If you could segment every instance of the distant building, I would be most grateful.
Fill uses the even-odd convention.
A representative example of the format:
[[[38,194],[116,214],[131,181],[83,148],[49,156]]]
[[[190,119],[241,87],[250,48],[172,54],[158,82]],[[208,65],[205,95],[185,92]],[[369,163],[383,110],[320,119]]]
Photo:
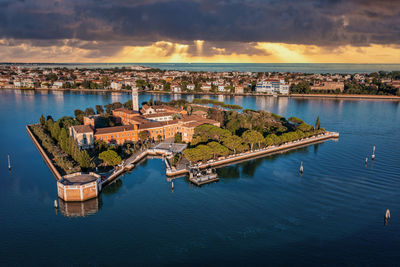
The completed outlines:
[[[284,79],[267,79],[257,83],[256,88],[255,87],[256,92],[270,94],[277,94],[277,93],[285,95],[289,94],[289,84],[285,83]]]
[[[313,86],[311,86],[311,90],[326,91],[333,91],[338,90],[341,92],[345,91],[344,90],[344,82],[337,81],[339,82],[331,81],[322,81],[316,80],[318,81],[315,81]]]
[[[195,89],[195,85],[193,84],[188,84],[187,87],[188,90],[194,90]]]
[[[122,88],[122,84],[117,82],[112,82],[110,86],[112,90],[121,90]]]

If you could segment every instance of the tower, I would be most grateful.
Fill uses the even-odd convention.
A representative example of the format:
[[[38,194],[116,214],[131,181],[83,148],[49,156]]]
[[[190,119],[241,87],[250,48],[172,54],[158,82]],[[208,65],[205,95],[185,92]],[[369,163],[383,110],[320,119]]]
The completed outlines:
[[[139,111],[138,95],[138,91],[136,86],[133,86],[132,89],[132,109],[135,111]]]

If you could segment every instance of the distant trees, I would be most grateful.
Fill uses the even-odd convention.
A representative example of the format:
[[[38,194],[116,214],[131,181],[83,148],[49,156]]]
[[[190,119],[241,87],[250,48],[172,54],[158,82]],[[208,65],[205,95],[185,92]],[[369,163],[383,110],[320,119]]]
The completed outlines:
[[[305,81],[302,81],[297,84],[292,84],[291,89],[290,87],[290,92],[293,93],[306,94],[310,93],[311,89],[310,85],[309,83]]]

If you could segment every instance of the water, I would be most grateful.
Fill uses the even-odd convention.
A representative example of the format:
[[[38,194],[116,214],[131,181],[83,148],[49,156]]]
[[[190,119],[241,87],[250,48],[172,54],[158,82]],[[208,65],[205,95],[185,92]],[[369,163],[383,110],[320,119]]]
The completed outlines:
[[[31,63],[33,64],[21,64],[36,67],[48,67],[52,68],[56,67],[77,68],[115,68],[130,67],[138,65],[162,69],[162,70],[199,71],[224,72],[226,71],[255,72],[291,72],[314,73],[329,73],[333,74],[338,73],[344,74],[365,73],[369,73],[381,71],[400,71],[400,64],[357,64],[335,63],[61,63],[49,64],[45,63],[39,64]]]
[[[175,180],[173,193],[161,160],[147,160],[105,191],[98,200],[55,212],[52,201],[57,198],[56,181],[26,133],[25,125],[37,121],[41,114],[50,114],[56,117],[73,114],[74,109],[117,101],[127,101],[130,96],[124,93],[102,94],[50,92],[46,93],[2,90],[0,94],[0,237],[0,264],[5,266],[14,265],[118,265],[126,264],[147,265],[326,265],[397,265],[399,261],[400,235],[400,102],[273,98],[269,97],[209,97],[248,108],[268,110],[286,116],[297,116],[312,124],[319,114],[323,127],[340,132],[340,141],[331,141],[283,154],[250,161],[219,169],[220,181],[200,188],[191,185],[184,178]],[[192,101],[194,96],[164,95],[154,96],[142,94],[139,101],[152,98],[166,101],[182,97]],[[365,165],[363,160],[372,153],[372,145],[376,145],[376,160]],[[383,217],[387,208],[391,211],[392,221],[384,227]],[[7,153],[10,153],[13,167],[10,173],[7,168]],[[68,217],[81,212],[86,209],[87,217]],[[304,174],[300,177],[298,171],[301,160],[304,166]]]

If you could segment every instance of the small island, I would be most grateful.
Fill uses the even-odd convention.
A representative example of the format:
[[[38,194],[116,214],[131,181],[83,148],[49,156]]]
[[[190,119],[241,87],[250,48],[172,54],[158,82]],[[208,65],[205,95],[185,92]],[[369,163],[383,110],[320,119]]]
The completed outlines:
[[[139,107],[137,91],[132,91],[132,99],[124,103],[117,102],[74,111],[74,117],[65,116],[56,120],[51,115],[41,116],[38,124],[27,125],[27,131],[57,179],[59,197],[66,201],[83,201],[97,196],[103,187],[119,177],[122,173],[133,168],[141,160],[149,155],[160,156],[164,159],[167,177],[188,175],[192,178],[194,170],[207,169],[274,153],[338,137],[339,133],[329,132],[322,127],[318,116],[313,126],[296,117],[285,118],[267,111],[243,109],[237,105],[230,105],[215,100],[195,99],[191,102],[180,100],[164,102],[149,100]]]

